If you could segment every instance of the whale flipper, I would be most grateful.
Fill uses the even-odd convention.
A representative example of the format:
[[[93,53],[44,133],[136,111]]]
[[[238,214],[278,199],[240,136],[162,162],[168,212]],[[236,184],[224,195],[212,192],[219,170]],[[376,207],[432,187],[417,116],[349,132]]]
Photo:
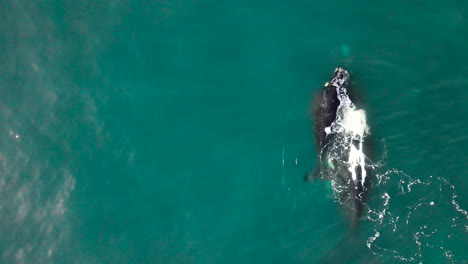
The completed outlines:
[[[304,175],[304,181],[309,182],[307,181],[318,180],[323,180],[327,181],[332,180],[332,178],[329,172],[335,170],[334,163],[335,162],[331,161],[323,165],[320,161],[319,164],[314,169],[309,171],[308,173]]]
[[[318,165],[315,169],[311,170],[307,173],[304,176],[304,181],[309,182],[307,181],[318,180],[323,179],[321,175],[319,166]]]

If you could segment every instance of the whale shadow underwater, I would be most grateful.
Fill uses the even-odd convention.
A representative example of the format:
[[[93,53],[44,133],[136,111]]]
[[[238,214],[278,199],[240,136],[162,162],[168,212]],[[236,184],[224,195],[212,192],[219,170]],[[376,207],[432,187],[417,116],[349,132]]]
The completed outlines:
[[[369,193],[373,171],[374,148],[370,133],[370,128],[368,124],[365,110],[358,105],[357,97],[350,84],[350,74],[346,69],[338,67],[331,78],[316,96],[313,107],[314,123],[314,130],[317,154],[317,163],[314,169],[304,177],[304,181],[321,180],[329,181],[336,200],[340,203],[352,229],[356,229],[363,214],[365,203]]]

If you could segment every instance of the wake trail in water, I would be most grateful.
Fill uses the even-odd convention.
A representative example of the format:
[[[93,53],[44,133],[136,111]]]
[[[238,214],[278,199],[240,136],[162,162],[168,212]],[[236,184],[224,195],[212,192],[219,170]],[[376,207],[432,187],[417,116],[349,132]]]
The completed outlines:
[[[448,263],[456,263],[463,258],[462,246],[465,242],[468,225],[468,212],[459,205],[456,186],[445,178],[430,176],[423,179],[409,175],[397,169],[391,169],[376,175],[377,179],[375,189],[378,194],[369,204],[367,220],[373,223],[374,234],[368,237],[366,244],[368,248],[373,254],[381,257],[390,262],[397,261],[401,263],[423,263],[427,261],[426,252],[430,251],[432,255],[438,256],[441,261]],[[442,221],[434,221],[434,219],[442,219]]]

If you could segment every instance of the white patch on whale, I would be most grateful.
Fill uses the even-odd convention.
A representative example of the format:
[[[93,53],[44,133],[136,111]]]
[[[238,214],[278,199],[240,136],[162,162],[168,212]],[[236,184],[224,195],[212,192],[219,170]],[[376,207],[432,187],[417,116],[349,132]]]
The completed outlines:
[[[356,110],[352,109],[348,109],[348,110],[344,112],[344,116],[343,119],[342,124],[345,130],[361,137],[363,137],[366,131],[367,133],[368,129],[368,128],[366,120],[366,115],[363,109]]]

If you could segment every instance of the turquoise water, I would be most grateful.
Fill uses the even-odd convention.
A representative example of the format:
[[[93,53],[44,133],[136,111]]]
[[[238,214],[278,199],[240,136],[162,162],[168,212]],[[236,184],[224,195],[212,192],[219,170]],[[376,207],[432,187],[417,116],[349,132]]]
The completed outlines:
[[[382,1],[378,3],[351,1],[225,1],[203,0],[145,1],[0,1],[0,263],[405,263],[467,263],[468,205],[467,111],[468,89],[468,5],[460,1]],[[328,185],[323,182],[303,183],[303,174],[314,167],[316,154],[312,129],[311,98],[329,78],[336,66],[347,66],[364,101],[372,134],[376,141],[378,169],[374,178],[367,211],[356,233],[349,235],[345,218]]]

